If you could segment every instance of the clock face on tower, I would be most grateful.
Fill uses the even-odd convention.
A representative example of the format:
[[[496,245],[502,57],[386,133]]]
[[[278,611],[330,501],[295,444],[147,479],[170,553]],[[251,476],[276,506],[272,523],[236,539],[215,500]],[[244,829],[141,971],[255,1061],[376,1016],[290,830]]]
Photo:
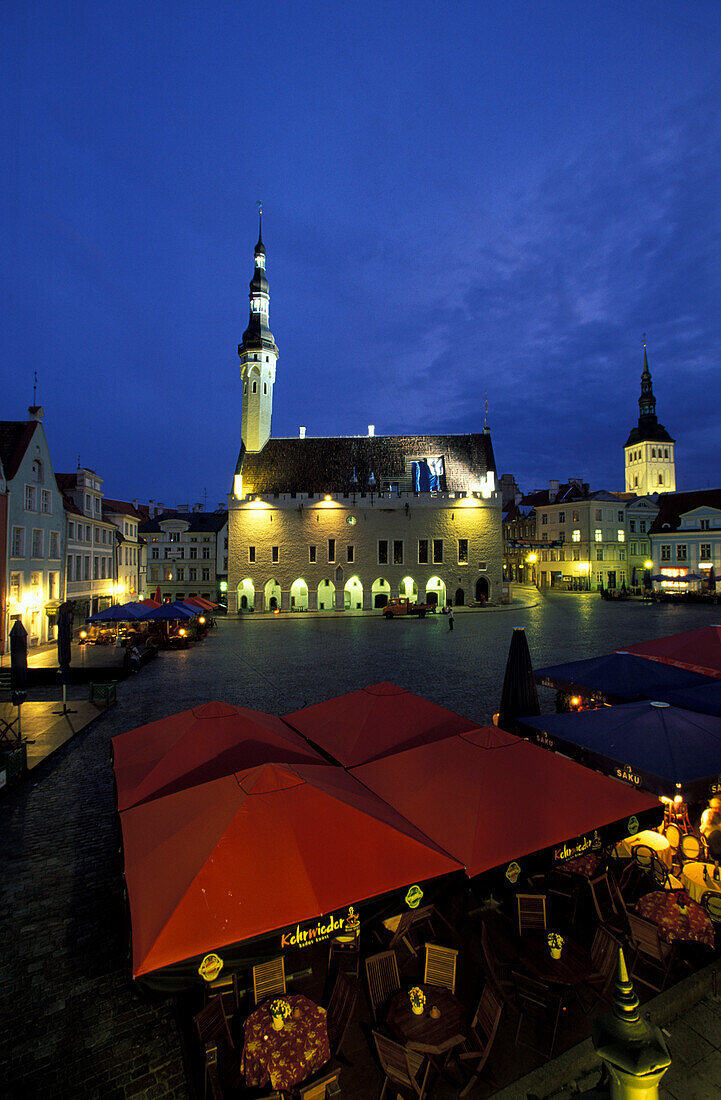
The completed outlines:
[[[346,520],[347,524],[351,526],[355,525],[357,521],[355,516],[351,515],[349,515]]]

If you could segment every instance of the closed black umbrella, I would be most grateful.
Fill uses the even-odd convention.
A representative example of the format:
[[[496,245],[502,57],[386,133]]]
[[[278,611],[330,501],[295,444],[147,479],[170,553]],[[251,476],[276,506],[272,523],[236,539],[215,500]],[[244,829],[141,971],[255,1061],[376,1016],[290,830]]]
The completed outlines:
[[[632,570],[631,581],[631,587],[637,587],[637,569],[635,565]]]
[[[18,741],[22,739],[21,726],[21,706],[25,699],[27,682],[27,632],[19,618],[14,624],[10,632],[11,680],[12,700],[18,709]]]
[[[71,649],[73,622],[72,603],[66,602],[60,606],[57,622],[57,629],[58,633],[57,642],[58,660],[63,686],[63,714],[71,713],[66,707],[66,694],[68,677],[71,661]]]
[[[540,707],[526,635],[524,628],[515,628],[511,640],[505,673],[498,719],[498,726],[510,733],[516,733],[516,719],[524,715],[540,715]]]

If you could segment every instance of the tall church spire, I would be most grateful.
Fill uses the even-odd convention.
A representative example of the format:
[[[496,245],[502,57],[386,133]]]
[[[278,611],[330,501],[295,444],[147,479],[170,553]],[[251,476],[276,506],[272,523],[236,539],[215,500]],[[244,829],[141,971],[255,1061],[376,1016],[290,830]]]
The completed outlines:
[[[266,251],[262,239],[262,206],[259,212],[259,236],[254,252],[254,273],[249,285],[249,322],[238,348],[241,365],[242,395],[242,412],[241,435],[244,449],[250,451],[260,451],[270,437],[272,406],[272,395],[278,352],[273,335],[269,328],[269,287],[265,271],[266,263]]]
[[[640,395],[638,400],[639,410],[638,425],[630,431],[625,447],[625,475],[626,491],[633,491],[639,495],[662,492],[675,492],[675,476],[674,441],[664,426],[659,424],[656,414],[656,400],[653,392],[652,379],[648,361],[645,333],[643,343],[644,353]]]

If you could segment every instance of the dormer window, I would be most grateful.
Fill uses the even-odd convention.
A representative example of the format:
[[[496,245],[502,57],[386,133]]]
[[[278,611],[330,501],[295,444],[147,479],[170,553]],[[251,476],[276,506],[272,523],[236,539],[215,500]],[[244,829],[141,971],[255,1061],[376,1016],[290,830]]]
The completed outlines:
[[[33,478],[36,483],[41,484],[43,483],[43,464],[41,460],[35,459],[32,465]]]

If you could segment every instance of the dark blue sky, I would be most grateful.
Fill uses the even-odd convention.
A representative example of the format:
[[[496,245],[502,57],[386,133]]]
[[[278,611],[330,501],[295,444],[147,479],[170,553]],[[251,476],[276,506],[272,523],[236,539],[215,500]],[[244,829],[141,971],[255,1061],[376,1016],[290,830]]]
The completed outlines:
[[[239,444],[240,392],[237,346],[247,322],[257,199],[262,197],[271,297],[270,323],[280,350],[272,433],[362,434],[372,422],[379,434],[480,430],[486,393],[499,472],[513,472],[524,490],[573,475],[610,489],[623,488],[623,443],[636,418],[645,330],[659,418],[677,440],[677,484],[682,489],[721,484],[719,425],[721,338],[720,311],[721,4],[711,0],[685,5],[663,0],[504,0],[438,3],[196,2],[146,0],[12,1],[3,8],[2,212],[3,418],[22,419],[31,400],[34,369],[56,470],[88,464],[103,476],[109,496],[220,503],[230,486]]]

